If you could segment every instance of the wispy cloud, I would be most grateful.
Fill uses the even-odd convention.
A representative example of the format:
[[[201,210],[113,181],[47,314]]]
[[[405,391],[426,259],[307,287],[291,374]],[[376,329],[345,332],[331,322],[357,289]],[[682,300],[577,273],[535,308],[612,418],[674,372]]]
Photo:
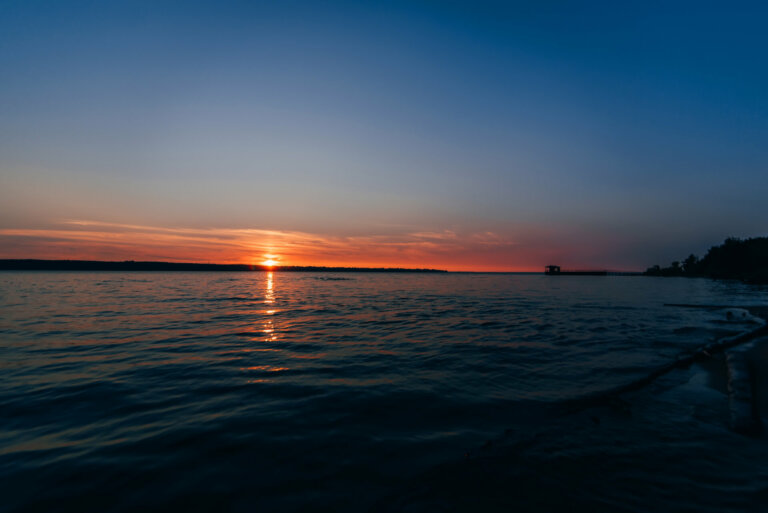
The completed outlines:
[[[393,235],[336,236],[295,231],[283,231],[245,228],[210,228],[168,227],[112,223],[93,220],[64,220],[55,229],[0,229],[0,239],[4,240],[0,254],[4,258],[33,257],[37,258],[154,259],[181,261],[202,261],[258,263],[268,255],[274,255],[282,263],[288,265],[348,265],[440,267],[455,269],[508,269],[516,266],[511,260],[518,245],[507,237],[490,232],[460,234],[453,230],[405,232]]]

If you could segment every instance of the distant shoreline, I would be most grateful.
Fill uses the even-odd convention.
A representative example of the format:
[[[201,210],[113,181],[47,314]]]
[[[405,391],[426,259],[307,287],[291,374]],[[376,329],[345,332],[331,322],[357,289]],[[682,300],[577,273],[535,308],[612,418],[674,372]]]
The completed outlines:
[[[647,269],[644,274],[648,276],[665,277],[682,277],[724,279],[733,279],[752,284],[768,284],[768,237],[757,237],[745,239],[730,237],[720,245],[711,247],[702,259],[693,254],[681,261],[673,261],[670,266],[663,268],[657,264]]]
[[[34,270],[47,271],[182,271],[205,272],[254,272],[263,271],[286,272],[390,272],[413,273],[447,273],[447,270],[427,269],[395,268],[355,267],[305,266],[274,266],[234,264],[187,263],[139,261],[121,261],[59,260],[20,259],[0,259],[0,271]]]

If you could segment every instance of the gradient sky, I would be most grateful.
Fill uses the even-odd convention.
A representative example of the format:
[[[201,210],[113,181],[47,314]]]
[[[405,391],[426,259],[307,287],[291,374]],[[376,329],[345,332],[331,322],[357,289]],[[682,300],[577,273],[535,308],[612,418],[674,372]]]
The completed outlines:
[[[635,270],[702,252],[728,236],[768,236],[768,5],[763,2],[450,2],[204,2],[0,1],[0,257],[134,259],[259,263],[269,254],[286,264],[408,266],[471,270],[540,270],[546,264]]]

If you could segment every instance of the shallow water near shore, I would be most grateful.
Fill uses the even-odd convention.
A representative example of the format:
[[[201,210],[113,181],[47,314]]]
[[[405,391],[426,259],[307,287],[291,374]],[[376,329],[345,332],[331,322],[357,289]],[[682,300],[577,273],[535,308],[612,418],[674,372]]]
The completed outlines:
[[[131,510],[318,511],[405,510],[421,503],[449,510],[483,492],[485,509],[545,505],[548,487],[562,491],[562,502],[632,511],[686,509],[683,491],[696,490],[692,503],[744,510],[767,496],[766,440],[731,433],[714,372],[696,368],[670,375],[631,396],[632,406],[574,412],[570,405],[623,386],[715,339],[754,328],[747,322],[732,322],[720,311],[667,307],[663,304],[768,305],[768,289],[731,282],[635,277],[549,277],[541,275],[492,274],[0,272],[0,507],[10,511],[122,511]],[[455,479],[466,480],[465,462],[481,455],[499,481],[457,489]],[[663,491],[643,499],[640,488],[623,488],[628,498],[621,504],[621,478]],[[646,454],[669,453],[667,484],[658,479],[664,461]],[[513,496],[503,491],[511,481],[536,485]]]

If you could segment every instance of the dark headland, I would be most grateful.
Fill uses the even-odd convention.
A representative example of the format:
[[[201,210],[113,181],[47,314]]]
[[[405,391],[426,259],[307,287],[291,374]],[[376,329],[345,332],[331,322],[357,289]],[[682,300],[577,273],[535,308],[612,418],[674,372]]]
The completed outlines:
[[[215,272],[243,272],[264,271],[287,272],[366,272],[445,273],[445,270],[427,269],[350,267],[305,266],[273,266],[234,264],[189,263],[164,262],[120,261],[60,260],[14,259],[0,259],[0,271],[19,270],[50,271],[192,271]]]
[[[742,239],[732,237],[725,240],[721,245],[711,247],[702,259],[693,254],[681,261],[673,261],[670,266],[662,268],[658,265],[648,268],[644,274],[648,276],[679,277],[702,277],[718,279],[735,279],[750,283],[768,284],[768,237],[761,237]]]

